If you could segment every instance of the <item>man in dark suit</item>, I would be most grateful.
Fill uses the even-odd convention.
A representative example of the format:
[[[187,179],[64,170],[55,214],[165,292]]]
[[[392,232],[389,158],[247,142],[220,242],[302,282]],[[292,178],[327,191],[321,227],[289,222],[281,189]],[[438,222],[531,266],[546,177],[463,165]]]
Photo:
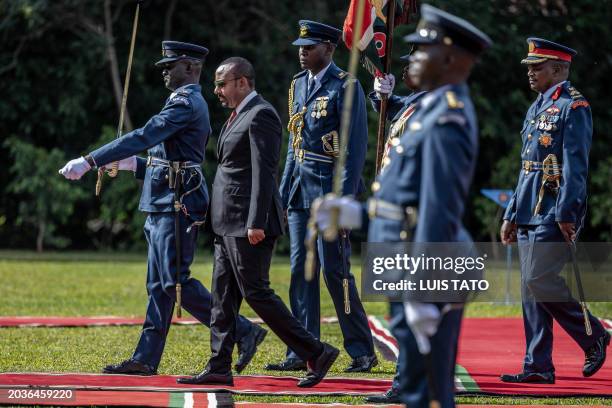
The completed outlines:
[[[215,74],[215,92],[223,106],[234,109],[221,131],[218,142],[218,167],[213,186],[210,212],[214,241],[215,260],[212,285],[213,305],[211,324],[211,356],[204,370],[196,376],[178,379],[181,384],[215,384],[234,385],[231,370],[232,350],[235,342],[236,318],[243,298],[274,332],[284,342],[308,364],[308,374],[297,385],[310,388],[320,382],[338,356],[338,349],[319,341],[301,325],[269,286],[269,269],[276,238],[283,233],[283,219],[277,175],[282,133],[280,120],[275,109],[254,90],[255,73],[251,64],[245,58],[233,57],[222,62]]]

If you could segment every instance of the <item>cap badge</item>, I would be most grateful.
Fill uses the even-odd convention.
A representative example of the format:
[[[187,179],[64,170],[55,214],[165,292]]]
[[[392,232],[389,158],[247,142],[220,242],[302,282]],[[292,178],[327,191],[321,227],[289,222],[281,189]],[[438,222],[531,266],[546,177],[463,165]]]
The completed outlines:
[[[307,37],[308,35],[308,27],[307,25],[303,25],[300,27],[300,31],[299,36],[302,37]]]
[[[535,45],[534,42],[530,41],[528,44],[528,51],[529,53],[533,53],[535,49]]]

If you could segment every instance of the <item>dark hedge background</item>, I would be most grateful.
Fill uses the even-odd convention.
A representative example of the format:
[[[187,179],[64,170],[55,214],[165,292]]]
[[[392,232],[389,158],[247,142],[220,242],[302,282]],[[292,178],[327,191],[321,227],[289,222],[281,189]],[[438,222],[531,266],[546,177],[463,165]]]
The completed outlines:
[[[81,182],[69,183],[56,173],[64,162],[114,138],[135,4],[124,0],[0,0],[0,138],[0,248],[141,249],[145,245],[142,233],[143,216],[136,210],[140,187],[129,174],[110,181],[106,177],[101,200],[94,197],[95,173],[88,174]],[[525,68],[519,64],[527,49],[525,38],[533,35],[561,42],[579,50],[569,78],[591,103],[594,121],[593,149],[591,153],[588,224],[581,238],[585,241],[611,240],[612,182],[610,83],[612,56],[608,42],[612,35],[612,0],[565,0],[451,0],[430,2],[469,20],[491,36],[495,44],[478,65],[470,81],[481,129],[481,148],[478,166],[465,222],[477,240],[496,240],[500,214],[495,204],[480,196],[480,188],[514,188],[520,164],[520,129],[523,117],[535,94],[529,90]],[[208,146],[205,171],[209,185],[215,170],[216,134],[228,115],[212,93],[212,76],[219,61],[236,54],[250,59],[256,67],[258,91],[276,106],[286,124],[287,89],[293,75],[299,71],[296,48],[290,44],[297,34],[297,21],[304,17],[341,27],[349,1],[257,0],[151,0],[142,8],[128,103],[128,127],[138,127],[160,109],[168,93],[153,62],[159,59],[162,39],[182,40],[202,44],[211,49],[201,83],[210,108],[214,135]],[[395,29],[393,73],[399,78],[402,66],[398,58],[409,50],[400,37],[414,29],[414,24]],[[365,177],[368,184],[372,181],[377,114],[370,111],[370,146]],[[342,44],[335,55],[337,65],[347,68],[348,52]],[[367,93],[373,81],[362,68],[358,76]],[[395,89],[398,94],[408,92],[402,84]],[[279,246],[280,252],[287,251],[286,239]],[[208,236],[199,241],[204,248],[208,245]]]

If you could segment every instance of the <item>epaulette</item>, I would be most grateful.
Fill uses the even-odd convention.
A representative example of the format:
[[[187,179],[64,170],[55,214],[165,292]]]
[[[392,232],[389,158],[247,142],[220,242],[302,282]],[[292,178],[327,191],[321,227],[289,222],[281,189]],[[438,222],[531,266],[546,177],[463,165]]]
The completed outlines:
[[[568,87],[568,92],[569,92],[572,99],[574,100],[578,99],[582,99],[584,98],[582,94],[575,88],[573,86],[569,86],[571,87]]]
[[[452,91],[447,91],[445,95],[446,96],[446,100],[449,108],[454,109],[460,109],[464,107],[464,103],[458,100],[456,94]]]
[[[191,105],[189,98],[190,93],[185,90],[181,90],[177,92],[174,92],[171,94],[170,101],[177,103],[181,103],[187,106]]]
[[[295,74],[293,78],[298,78],[306,74],[307,72],[308,74],[308,70],[304,70],[300,72],[296,74]]]
[[[340,71],[336,74],[339,79],[344,81],[343,86],[345,89],[347,85],[352,82],[356,82],[357,80],[356,78],[345,71]]]
[[[451,123],[458,124],[459,126],[463,126],[465,125],[467,121],[464,115],[462,115],[456,112],[450,112],[448,113],[440,116],[437,121],[436,123],[442,125],[443,125]]]

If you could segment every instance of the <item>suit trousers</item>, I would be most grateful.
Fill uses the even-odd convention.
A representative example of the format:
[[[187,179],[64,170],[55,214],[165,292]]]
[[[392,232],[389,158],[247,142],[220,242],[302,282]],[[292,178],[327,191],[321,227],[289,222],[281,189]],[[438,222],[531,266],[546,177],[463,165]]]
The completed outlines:
[[[433,391],[442,408],[450,408],[455,406],[454,396],[455,392],[454,376],[458,342],[461,323],[463,312],[463,308],[451,310],[444,314],[436,332],[430,339],[431,345],[431,353],[426,357],[419,352],[416,340],[406,321],[404,309],[396,302],[392,308],[391,330],[397,340],[400,349],[397,366],[399,371],[398,382],[398,388],[402,402],[412,408],[428,408],[432,392],[428,377],[433,379]]]
[[[323,268],[323,276],[333,302],[344,339],[344,347],[350,356],[354,358],[374,354],[373,342],[365,311],[360,300],[353,275],[348,272],[349,290],[349,296],[351,313],[347,315],[344,310],[343,274],[344,268],[350,269],[350,242],[346,239],[343,259],[339,241],[327,242],[319,235],[317,242],[318,263],[317,270]],[[305,264],[306,252],[305,241],[310,209],[289,209],[288,214],[288,222],[290,235],[291,259],[290,305],[293,314],[315,338],[320,338],[320,286],[319,273],[317,272],[313,280],[308,283],[305,279]],[[299,357],[289,348],[287,352],[287,358],[294,358]]]
[[[226,373],[231,371],[232,351],[235,342],[236,318],[243,298],[281,340],[290,347],[305,361],[311,360],[319,356],[323,349],[322,343],[309,333],[295,318],[281,300],[270,287],[269,272],[276,237],[267,237],[256,245],[251,245],[246,237],[216,236],[214,240],[214,253],[215,259],[212,288],[213,303],[211,325],[211,355],[207,368],[213,372]]]
[[[147,284],[148,302],[146,315],[140,339],[133,355],[134,359],[147,364],[156,369],[159,365],[172,319],[176,296],[176,258],[174,213],[150,213],[146,219],[144,230],[148,245],[148,263]],[[210,292],[195,278],[190,277],[190,266],[193,261],[197,237],[197,228],[192,229],[190,233],[185,232],[191,221],[181,214],[180,224],[181,238],[181,270],[180,277],[182,288],[182,307],[205,326],[210,326],[212,299]],[[241,338],[250,332],[253,324],[242,316],[238,316],[237,323],[237,337]]]
[[[572,296],[570,291],[560,274],[569,260],[569,249],[557,224],[547,224],[534,226],[519,226],[517,236],[521,269],[521,282],[523,317],[527,347],[523,368],[525,372],[555,372],[552,358],[553,336],[553,317],[584,351],[592,346],[605,330],[600,322],[589,313],[589,318],[593,331],[592,336],[587,336],[584,327],[584,319],[581,306]]]

